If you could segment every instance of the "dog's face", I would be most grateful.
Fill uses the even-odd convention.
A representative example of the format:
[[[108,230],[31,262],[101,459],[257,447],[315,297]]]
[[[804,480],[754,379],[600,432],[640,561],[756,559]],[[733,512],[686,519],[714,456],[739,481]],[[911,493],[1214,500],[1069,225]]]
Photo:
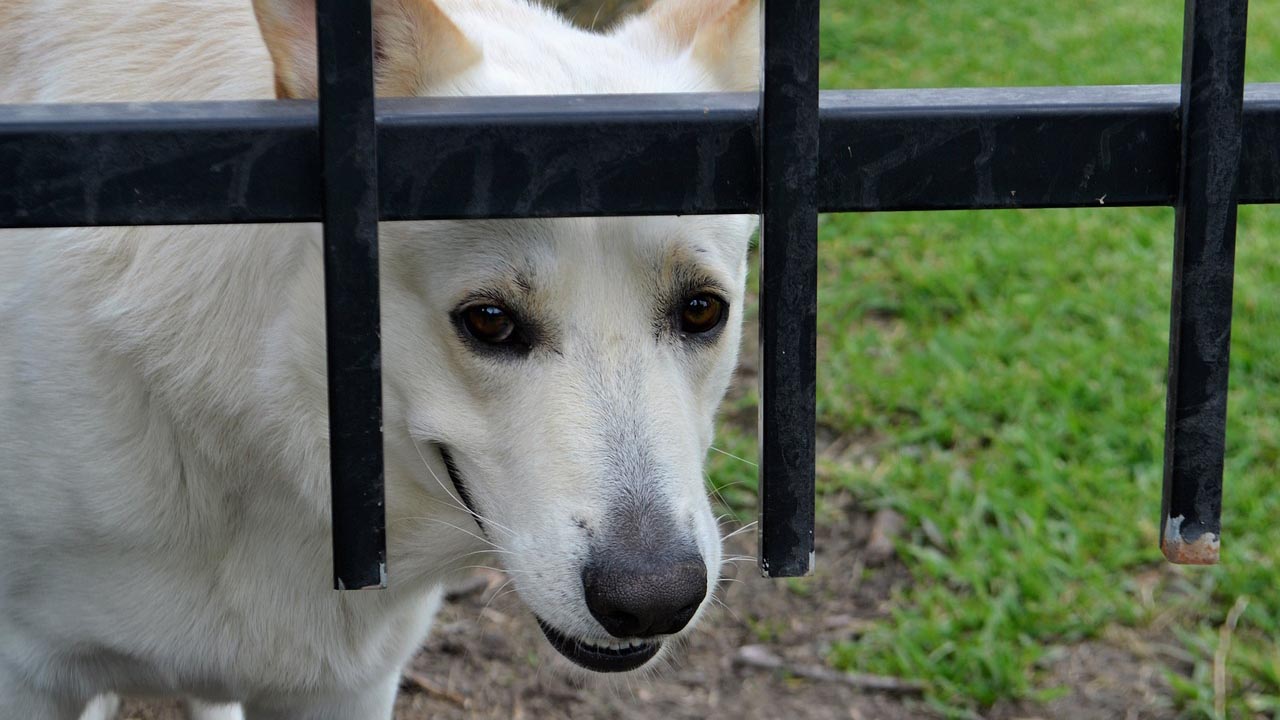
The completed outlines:
[[[388,504],[393,567],[459,567],[476,564],[475,549],[494,552],[556,649],[583,668],[612,672],[639,669],[658,654],[665,640],[686,630],[709,601],[721,564],[720,534],[704,489],[703,462],[712,438],[714,414],[730,380],[739,347],[748,242],[756,221],[749,217],[703,217],[388,223],[382,229],[385,414],[388,456]],[[376,3],[379,91],[385,94],[520,94],[743,90],[755,87],[756,7],[754,0],[664,0],[608,36],[581,32],[522,0],[383,0]],[[314,91],[314,60],[304,56],[310,22],[303,0],[257,0],[258,11],[283,94],[307,97]]]
[[[474,519],[456,511],[446,522],[482,535],[511,574],[514,585],[558,649],[580,664],[595,670],[630,670],[657,654],[660,638],[680,632],[700,610],[718,578],[721,540],[706,495],[702,470],[716,409],[733,371],[739,342],[747,241],[753,218],[686,219],[662,218],[407,224],[386,228],[390,246],[413,251],[388,265],[386,319],[388,404],[402,408],[416,457],[409,457],[413,480],[438,493],[426,511],[440,518],[442,507],[463,505],[475,513]]]

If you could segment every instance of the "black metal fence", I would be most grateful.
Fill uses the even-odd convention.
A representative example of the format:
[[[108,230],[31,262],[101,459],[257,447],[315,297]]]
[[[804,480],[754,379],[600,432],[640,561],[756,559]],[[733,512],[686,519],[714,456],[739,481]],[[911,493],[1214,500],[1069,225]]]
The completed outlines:
[[[0,107],[0,227],[324,221],[325,233],[335,577],[340,589],[386,584],[377,277],[377,220],[762,212],[761,345],[761,569],[769,576],[805,575],[813,566],[816,225],[817,212],[1171,205],[1177,208],[1161,546],[1173,562],[1211,563],[1218,559],[1236,213],[1237,203],[1280,202],[1280,83],[1243,87],[1247,0],[1187,0],[1182,87],[1152,86],[818,92],[818,0],[771,0],[766,8],[762,94],[495,98],[373,100],[370,0],[318,0],[321,100],[316,103],[269,102]]]

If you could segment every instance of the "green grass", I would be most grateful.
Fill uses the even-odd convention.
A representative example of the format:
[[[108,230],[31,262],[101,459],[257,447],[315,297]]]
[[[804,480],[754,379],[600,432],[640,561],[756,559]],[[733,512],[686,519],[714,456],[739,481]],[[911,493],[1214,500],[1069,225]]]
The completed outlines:
[[[834,431],[872,438],[878,462],[871,468],[821,464],[820,492],[849,491],[868,505],[895,507],[913,528],[900,547],[916,581],[896,597],[894,615],[860,641],[835,647],[832,659],[839,667],[925,679],[934,705],[963,715],[1007,698],[1033,698],[1053,690],[1040,670],[1053,647],[1098,636],[1114,624],[1168,637],[1196,659],[1193,671],[1172,674],[1178,709],[1188,717],[1215,717],[1212,665],[1229,608],[1246,597],[1228,658],[1228,717],[1269,717],[1280,712],[1280,552],[1276,548],[1280,492],[1280,211],[1245,207],[1240,218],[1222,565],[1212,568],[1165,570],[1157,545],[1173,214],[1168,208],[1071,210],[826,216],[821,225],[818,422]],[[823,4],[823,85],[830,88],[1175,83],[1180,74],[1181,3],[1153,0],[1083,0],[1074,3],[826,0]],[[1280,80],[1280,0],[1252,0],[1248,80]],[[720,455],[712,460],[711,477],[733,503],[746,503],[755,470]],[[743,457],[754,456],[752,436],[728,426],[717,446]]]

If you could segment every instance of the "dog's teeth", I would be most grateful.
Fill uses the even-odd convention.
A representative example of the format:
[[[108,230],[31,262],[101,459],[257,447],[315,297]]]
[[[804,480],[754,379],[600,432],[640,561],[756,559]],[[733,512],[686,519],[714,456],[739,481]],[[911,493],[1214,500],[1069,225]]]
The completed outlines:
[[[599,651],[606,651],[621,652],[646,647],[648,643],[643,640],[584,640],[580,641],[583,646]]]

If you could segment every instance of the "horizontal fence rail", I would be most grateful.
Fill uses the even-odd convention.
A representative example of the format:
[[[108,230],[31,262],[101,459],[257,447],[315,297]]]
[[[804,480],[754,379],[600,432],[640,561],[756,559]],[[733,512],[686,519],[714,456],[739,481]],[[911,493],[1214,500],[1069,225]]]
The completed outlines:
[[[377,115],[382,220],[733,213],[759,212],[758,98],[745,94],[379,100]],[[1178,192],[1180,88],[1171,86],[826,91],[820,97],[819,207],[823,212],[1176,205]],[[0,106],[0,227],[33,227],[321,221],[322,196],[317,115],[314,102],[278,102]],[[1280,203],[1280,83],[1248,85],[1245,95],[1239,202]]]

